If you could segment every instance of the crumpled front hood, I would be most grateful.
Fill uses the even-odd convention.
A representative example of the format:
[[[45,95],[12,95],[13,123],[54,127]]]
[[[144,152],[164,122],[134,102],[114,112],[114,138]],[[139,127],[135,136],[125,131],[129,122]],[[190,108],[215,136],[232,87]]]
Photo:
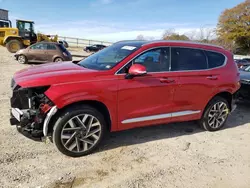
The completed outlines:
[[[84,68],[71,62],[62,62],[58,63],[51,63],[40,65],[33,66],[19,71],[15,73],[14,77],[15,83],[23,87],[29,87],[42,86],[54,84],[64,83],[71,82],[82,81],[85,79],[90,79],[94,76],[97,71]]]

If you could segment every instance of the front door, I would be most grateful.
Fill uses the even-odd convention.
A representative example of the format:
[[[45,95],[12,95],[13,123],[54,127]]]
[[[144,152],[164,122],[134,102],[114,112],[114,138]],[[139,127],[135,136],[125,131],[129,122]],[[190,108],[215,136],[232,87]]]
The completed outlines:
[[[59,49],[58,51],[56,45],[52,43],[51,44],[47,44],[47,50],[46,54],[47,52],[47,57],[49,62],[53,62],[54,61],[54,57],[57,55],[59,50],[62,51]]]
[[[169,72],[169,68],[170,58],[169,48],[160,48],[147,51],[133,60],[130,64],[141,64],[145,66],[147,70],[147,75],[139,77],[135,77],[131,79],[126,79],[125,75],[123,70],[120,71],[118,85],[118,125],[120,130],[130,128],[149,125],[153,124],[166,123],[171,120],[171,115],[172,109],[174,105],[173,100],[175,88],[178,83],[178,77],[176,77],[174,73]]]

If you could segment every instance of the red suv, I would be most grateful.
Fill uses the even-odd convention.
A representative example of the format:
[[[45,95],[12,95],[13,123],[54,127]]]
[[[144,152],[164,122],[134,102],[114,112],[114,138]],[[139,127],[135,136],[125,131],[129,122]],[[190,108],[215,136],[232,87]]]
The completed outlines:
[[[121,41],[100,51],[77,63],[69,62],[56,63],[34,66],[17,72],[12,80],[13,95],[11,99],[11,124],[16,125],[19,132],[32,139],[37,140],[51,138],[59,150],[66,155],[76,157],[91,153],[98,145],[107,131],[118,131],[138,127],[184,121],[197,120],[204,129],[210,131],[216,131],[224,125],[230,112],[235,109],[234,94],[240,88],[238,70],[231,53],[218,46],[190,42],[174,41]]]

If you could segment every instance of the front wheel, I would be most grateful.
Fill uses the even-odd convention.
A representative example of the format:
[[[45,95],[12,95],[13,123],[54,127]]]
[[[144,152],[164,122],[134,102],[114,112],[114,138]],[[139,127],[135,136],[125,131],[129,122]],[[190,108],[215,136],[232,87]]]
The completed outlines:
[[[64,113],[59,117],[55,125],[53,133],[53,141],[59,151],[68,156],[75,157],[79,157],[90,154],[97,147],[101,141],[104,135],[106,128],[106,123],[102,114],[94,108],[90,106],[84,105],[82,106],[78,106],[75,108],[70,108]]]
[[[6,47],[7,48],[9,52],[14,53],[15,53],[19,50],[23,48],[23,44],[18,40],[14,39],[15,40],[11,40],[7,42]]]
[[[201,127],[208,131],[216,131],[222,128],[225,124],[228,117],[229,111],[230,111],[228,101],[225,99],[221,97],[216,97],[210,101],[205,110],[201,119],[200,121],[199,119],[199,123]]]
[[[24,64],[27,63],[28,60],[27,60],[26,56],[22,55],[19,55],[17,59],[17,60],[20,64]]]

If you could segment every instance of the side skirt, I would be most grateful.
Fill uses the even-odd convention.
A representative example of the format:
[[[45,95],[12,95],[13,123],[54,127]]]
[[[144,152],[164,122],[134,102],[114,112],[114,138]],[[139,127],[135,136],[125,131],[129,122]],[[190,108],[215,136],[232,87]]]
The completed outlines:
[[[127,119],[122,121],[122,124],[132,123],[148,121],[162,119],[174,117],[177,117],[189,115],[197,114],[201,112],[201,110],[194,111],[190,110],[186,110],[188,111],[184,111],[169,113],[156,115],[140,117],[136,118]]]

